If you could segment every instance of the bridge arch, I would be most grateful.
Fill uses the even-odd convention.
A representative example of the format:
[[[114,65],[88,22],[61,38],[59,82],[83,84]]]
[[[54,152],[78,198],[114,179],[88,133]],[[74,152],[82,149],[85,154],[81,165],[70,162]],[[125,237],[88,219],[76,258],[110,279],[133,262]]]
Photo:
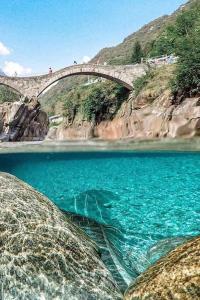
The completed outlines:
[[[76,73],[60,77],[61,78],[56,79],[50,83],[45,87],[42,87],[39,91],[37,97],[39,97],[46,89],[50,88],[56,83],[63,79],[71,76],[82,75],[90,75],[99,77],[107,79],[115,82],[120,84],[124,86],[129,90],[132,90],[132,87],[128,84],[125,82],[121,80],[116,78],[116,79],[110,76],[97,73],[87,73],[79,72],[81,73]]]
[[[20,91],[19,87],[15,85],[10,83],[11,82],[7,83],[3,82],[0,81],[0,86],[4,86],[14,91],[21,96],[25,96],[22,94],[24,93]]]
[[[46,79],[41,85],[37,96],[40,96],[46,89],[50,87],[57,82],[63,79],[71,76],[80,75],[90,75],[105,78],[112,81],[116,82],[124,86],[129,90],[133,90],[132,82],[125,72],[118,67],[112,66],[108,66],[88,65],[73,65],[75,66],[68,67],[51,74],[52,75],[47,75]]]
[[[18,92],[22,95],[29,98],[37,97],[43,93],[44,91],[55,83],[66,77],[77,75],[92,75],[105,78],[119,83],[124,86],[129,90],[133,90],[133,81],[145,74],[147,70],[147,66],[142,64],[117,66],[105,65],[83,64],[79,65],[75,65],[61,69],[51,74],[42,75],[38,76],[24,77],[14,77],[0,76],[0,84],[6,85],[12,88]]]

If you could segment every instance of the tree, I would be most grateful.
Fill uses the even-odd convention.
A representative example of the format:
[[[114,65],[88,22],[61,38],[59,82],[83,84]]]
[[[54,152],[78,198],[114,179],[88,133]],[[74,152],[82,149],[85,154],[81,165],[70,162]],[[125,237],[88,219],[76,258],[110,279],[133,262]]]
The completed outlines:
[[[169,25],[155,41],[149,45],[149,53],[147,53],[147,56],[156,56],[174,54],[178,57],[178,61],[176,70],[175,77],[172,82],[172,87],[175,94],[178,92],[188,96],[200,92],[200,5],[199,1],[194,1],[192,5],[187,9],[180,12],[173,23]]]
[[[20,97],[19,93],[14,90],[13,89],[6,86],[0,85],[0,104],[6,102],[11,102],[18,101]]]
[[[176,73],[176,76],[173,83],[173,90],[175,91],[179,90],[189,95],[190,91],[192,91],[198,93],[200,92],[200,30],[199,32],[197,31],[186,39],[185,38],[184,43],[180,43],[178,51],[179,57]]]
[[[184,94],[189,96],[190,94],[200,93],[200,5],[197,1],[192,8],[188,11],[183,12],[176,20],[176,31],[177,33],[175,54],[179,57],[176,73],[176,76],[173,83],[173,91],[180,91]]]
[[[138,42],[140,41],[136,41],[133,48],[133,54],[132,52],[131,62],[134,63],[140,63],[141,61],[142,56],[143,58],[143,51],[140,43]]]

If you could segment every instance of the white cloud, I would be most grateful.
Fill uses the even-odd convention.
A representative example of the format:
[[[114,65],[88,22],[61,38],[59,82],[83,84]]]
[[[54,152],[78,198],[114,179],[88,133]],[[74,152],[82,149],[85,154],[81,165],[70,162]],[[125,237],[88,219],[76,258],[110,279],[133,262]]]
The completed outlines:
[[[83,56],[82,61],[82,63],[87,63],[92,59],[88,56]]]
[[[12,76],[17,74],[17,76],[25,75],[29,75],[32,71],[32,69],[30,68],[25,67],[16,62],[10,61],[5,61],[3,69],[4,73],[9,76]]]
[[[10,49],[8,49],[1,41],[0,44],[0,55],[4,56],[5,55],[9,55],[10,53]]]

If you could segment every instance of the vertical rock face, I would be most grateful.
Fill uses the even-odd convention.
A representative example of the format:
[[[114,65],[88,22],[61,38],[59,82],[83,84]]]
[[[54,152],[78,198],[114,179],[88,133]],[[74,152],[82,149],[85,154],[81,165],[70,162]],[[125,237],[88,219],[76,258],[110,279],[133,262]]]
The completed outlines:
[[[182,103],[177,106],[171,104],[170,95],[168,94],[162,94],[151,103],[146,103],[144,98],[137,101],[133,98],[130,98],[127,102],[123,103],[120,109],[116,115],[112,120],[101,120],[98,124],[94,124],[81,120],[76,120],[76,118],[72,124],[65,123],[61,124],[56,128],[51,128],[47,137],[50,139],[64,140],[65,139],[89,139],[94,137],[97,138],[114,140],[117,139],[129,138],[140,139],[162,138],[166,137],[170,138],[191,137],[200,136],[200,98],[191,98],[185,99]]]
[[[36,99],[32,99],[26,103],[22,101],[11,103],[3,103],[0,107],[0,140],[5,141],[24,141],[43,140],[48,132],[48,127],[49,123],[48,118],[46,113],[40,110],[40,103]]]
[[[119,114],[111,121],[102,122],[95,128],[96,136],[100,136],[102,138],[116,139],[121,138],[136,138],[140,139],[157,138],[162,138],[166,137],[170,138],[191,137],[200,136],[200,107],[199,98],[191,98],[185,99],[179,106],[172,105],[169,95],[163,94],[155,100],[152,104],[143,102],[142,101],[125,103],[124,104]]]
[[[159,300],[163,299],[168,300],[195,300],[200,299],[200,261],[199,257],[200,253],[200,237],[193,239],[172,251],[167,255],[156,263],[145,272],[137,278],[135,282],[130,286],[125,295],[125,300]]]
[[[26,299],[30,299],[39,300],[43,299],[76,300],[114,300],[121,299],[121,295],[111,275],[100,259],[96,244],[65,216],[45,197],[24,183],[13,176],[4,173],[0,173],[0,279],[0,292],[2,297],[7,300]]]

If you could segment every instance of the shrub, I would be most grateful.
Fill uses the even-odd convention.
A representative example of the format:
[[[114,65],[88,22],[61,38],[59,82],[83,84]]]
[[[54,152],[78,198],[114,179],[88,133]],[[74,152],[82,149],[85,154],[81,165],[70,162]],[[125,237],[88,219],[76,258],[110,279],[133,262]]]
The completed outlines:
[[[177,17],[175,22],[169,26],[165,30],[158,39],[149,45],[148,44],[149,50],[148,56],[157,56],[165,54],[173,54],[173,53],[179,57],[177,65],[176,73],[171,86],[174,93],[175,92],[179,91],[185,94],[189,94],[191,90],[195,91],[196,89],[197,93],[200,85],[200,4],[198,0],[191,5],[189,9],[182,11]]]
[[[173,91],[175,92],[178,90],[187,95],[189,95],[191,90],[197,93],[200,92],[200,30],[197,30],[195,33],[187,37],[184,41],[184,43],[181,43],[178,50],[179,58],[177,66],[176,75],[173,81]]]
[[[109,83],[111,84],[103,84],[93,87],[88,96],[83,103],[83,112],[85,117],[88,121],[92,121],[96,123],[100,122],[100,121],[108,119],[112,119],[120,107],[123,101],[127,99],[128,93],[127,89],[121,86],[114,84]]]
[[[144,54],[143,53],[141,45],[139,42],[140,41],[136,41],[133,48],[133,54],[132,52],[131,62],[134,63],[139,63],[141,62],[141,58],[142,58]]]
[[[20,97],[19,93],[15,92],[16,91],[6,86],[2,85],[0,85],[0,103],[9,102],[11,102],[18,101]]]
[[[154,72],[151,70],[146,73],[146,74],[141,77],[137,78],[133,83],[135,94],[135,96],[138,96],[139,94],[148,83],[154,76]]]

